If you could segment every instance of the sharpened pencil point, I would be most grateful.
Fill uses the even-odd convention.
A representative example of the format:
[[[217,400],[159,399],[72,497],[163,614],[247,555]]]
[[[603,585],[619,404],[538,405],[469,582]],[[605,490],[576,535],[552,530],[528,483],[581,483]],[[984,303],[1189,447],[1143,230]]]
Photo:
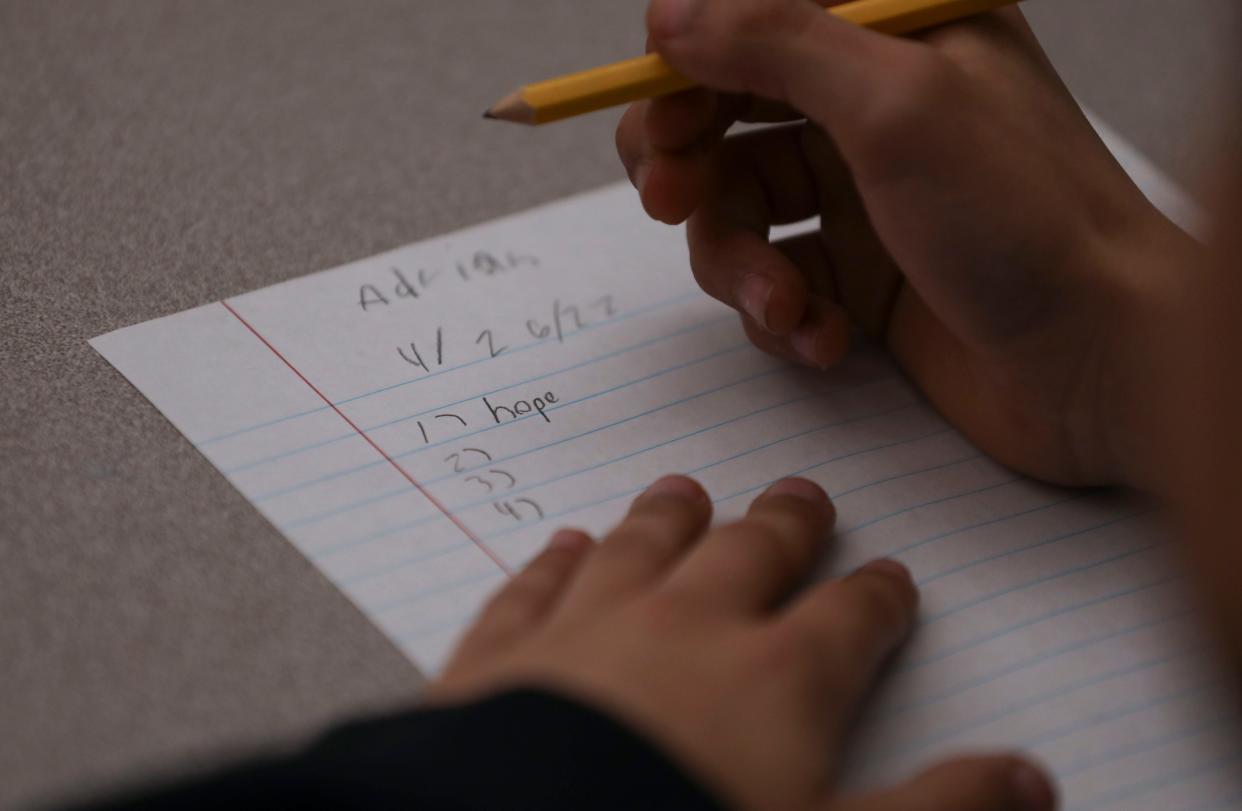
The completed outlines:
[[[515,91],[493,105],[483,114],[487,118],[529,125],[535,123],[534,113],[530,105],[526,103],[520,91]]]

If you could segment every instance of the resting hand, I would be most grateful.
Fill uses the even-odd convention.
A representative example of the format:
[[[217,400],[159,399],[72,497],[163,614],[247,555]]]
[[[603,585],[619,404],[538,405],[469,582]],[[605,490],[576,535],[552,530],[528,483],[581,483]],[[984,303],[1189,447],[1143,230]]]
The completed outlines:
[[[557,532],[548,548],[496,595],[462,643],[442,677],[428,689],[431,701],[466,701],[506,688],[537,686],[555,689],[603,708],[635,727],[738,808],[820,811],[1046,811],[1055,803],[1045,778],[1023,761],[1011,756],[962,758],[936,767],[895,788],[864,796],[840,798],[833,788],[834,767],[842,753],[847,726],[887,657],[906,635],[915,616],[916,592],[908,573],[896,562],[882,561],[793,597],[819,556],[833,518],[832,505],[819,487],[805,480],[783,480],[753,502],[745,519],[707,531],[711,502],[693,480],[674,476],[660,480],[635,501],[624,521],[597,546],[579,531]]]

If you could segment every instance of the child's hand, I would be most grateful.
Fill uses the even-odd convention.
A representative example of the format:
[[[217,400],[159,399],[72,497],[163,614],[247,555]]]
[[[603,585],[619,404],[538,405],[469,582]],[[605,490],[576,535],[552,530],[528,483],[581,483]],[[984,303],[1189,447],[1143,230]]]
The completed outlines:
[[[745,520],[708,531],[710,500],[693,480],[673,476],[662,479],[636,500],[625,520],[597,547],[582,533],[562,529],[546,550],[496,595],[463,641],[443,676],[428,689],[432,701],[467,700],[510,687],[549,686],[608,710],[639,729],[723,797],[743,809],[886,811],[1044,811],[1055,803],[1046,779],[1022,760],[1009,756],[963,758],[934,768],[896,788],[863,797],[838,798],[833,789],[833,769],[841,754],[847,726],[887,657],[911,628],[918,594],[907,572],[897,563],[885,560],[791,598],[820,554],[835,513],[825,493],[812,482],[794,479],[781,481],[753,503]]]
[[[738,309],[753,343],[772,353],[823,368],[841,358],[850,321],[881,337],[935,405],[989,453],[1023,472],[1063,483],[1148,483],[1151,470],[1141,438],[1148,380],[1147,345],[1160,318],[1170,255],[1191,266],[1192,243],[1148,204],[1111,157],[1052,70],[1018,11],[1010,9],[930,32],[917,41],[883,36],[834,19],[808,0],[653,0],[648,15],[652,46],[683,74],[729,95],[699,90],[632,106],[618,128],[618,149],[650,215],[671,224],[687,219],[693,274],[706,292]],[[821,216],[819,233],[781,245],[768,244],[769,225]],[[807,121],[721,140],[736,120],[790,121]]]

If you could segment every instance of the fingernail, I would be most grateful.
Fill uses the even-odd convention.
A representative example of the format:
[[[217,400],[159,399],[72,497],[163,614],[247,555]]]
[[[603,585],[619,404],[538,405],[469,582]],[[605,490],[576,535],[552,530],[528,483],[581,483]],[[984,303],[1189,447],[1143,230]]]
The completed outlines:
[[[546,549],[571,549],[583,545],[585,539],[590,540],[581,531],[567,528],[562,528],[554,533],[549,540]]]
[[[893,559],[884,558],[872,561],[861,567],[859,571],[877,573],[902,579],[908,582],[913,582],[913,578],[907,567]]]
[[[1052,811],[1056,801],[1056,795],[1051,782],[1041,770],[1026,762],[1020,762],[1014,769],[1011,775],[1012,783],[1025,811]]]
[[[738,289],[737,298],[744,312],[753,320],[765,329],[768,329],[767,310],[773,287],[773,282],[760,274],[750,274],[744,278]]]
[[[706,497],[701,487],[691,479],[677,475],[669,475],[661,478],[648,487],[643,496],[655,496],[670,497],[688,501],[703,501]]]
[[[781,495],[792,496],[819,505],[827,504],[829,500],[827,493],[818,485],[810,480],[799,478],[788,478],[777,482],[769,488],[766,494],[770,496]]]
[[[790,337],[791,345],[799,359],[808,365],[821,370],[826,369],[827,365],[822,359],[820,338],[822,331],[818,325],[804,325],[796,330]]]
[[[799,358],[809,365],[824,371],[840,362],[848,348],[849,340],[849,321],[843,310],[837,306],[820,302],[816,308],[819,312],[814,323],[807,323],[797,328],[790,336],[791,346]]]
[[[658,39],[676,37],[689,30],[701,4],[700,0],[655,0],[650,7],[648,17],[649,32]]]

